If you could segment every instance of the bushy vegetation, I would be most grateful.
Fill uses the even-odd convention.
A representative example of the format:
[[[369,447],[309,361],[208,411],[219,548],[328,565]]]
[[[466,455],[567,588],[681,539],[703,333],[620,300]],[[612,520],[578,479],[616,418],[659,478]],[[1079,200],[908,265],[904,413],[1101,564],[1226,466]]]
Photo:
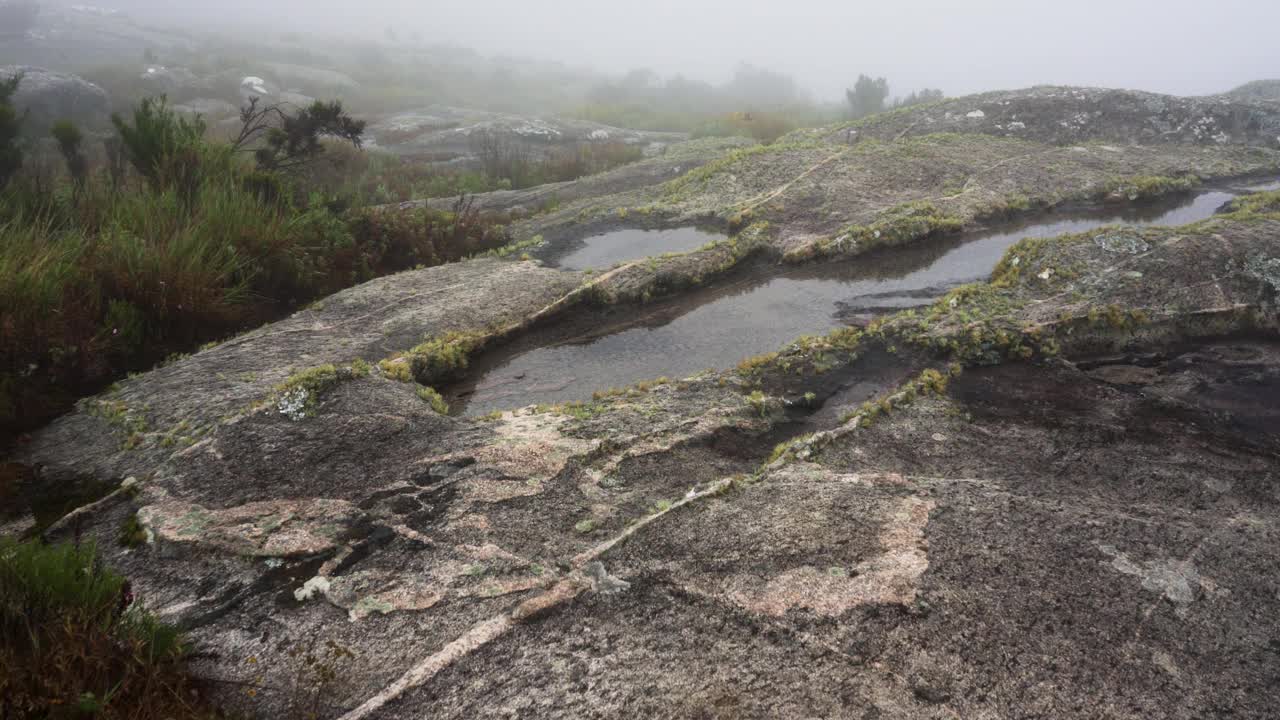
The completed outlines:
[[[687,132],[699,137],[716,136],[743,136],[769,142],[798,127],[827,124],[838,117],[838,109],[816,105],[802,93],[792,78],[764,69],[742,64],[728,83],[718,86],[677,76],[663,80],[650,70],[634,70],[617,81],[598,83],[587,94],[585,103],[573,112],[580,118],[617,126],[647,130]]]
[[[98,388],[127,371],[144,368],[170,355],[274,318],[303,303],[381,274],[447,261],[505,244],[508,239],[463,201],[450,212],[422,208],[401,214],[371,210],[360,205],[368,198],[326,186],[320,162],[294,163],[303,154],[313,160],[321,153],[308,140],[264,143],[273,157],[258,167],[233,146],[204,140],[200,121],[180,118],[161,100],[144,100],[128,118],[115,117],[120,152],[128,166],[88,165],[81,133],[66,123],[54,128],[66,172],[50,178],[32,168],[18,173],[0,195],[0,431],[30,427],[67,408],[67,401]],[[0,102],[0,121],[13,112],[8,103]],[[348,124],[346,140],[359,136]]]
[[[525,142],[512,136],[487,130],[473,132],[469,140],[470,148],[479,160],[483,178],[496,189],[524,188],[549,183],[571,180],[639,160],[643,151],[638,147],[618,142],[597,143],[586,142],[542,152]]]
[[[944,99],[943,91],[935,89],[926,89],[914,91],[906,96],[889,100],[890,88],[887,78],[882,77],[874,79],[866,75],[860,75],[852,89],[845,90],[849,117],[855,120],[888,110],[936,102]]]
[[[0,540],[0,718],[178,718],[215,717],[183,669],[184,644],[178,631],[161,623],[134,602],[129,582],[102,566],[91,544],[48,546],[40,543]]]
[[[846,92],[846,107],[816,103],[803,93],[792,78],[766,69],[742,64],[728,83],[719,86],[678,76],[662,79],[650,70],[635,70],[616,81],[596,84],[587,94],[587,102],[574,111],[577,117],[607,124],[646,130],[687,132],[696,137],[742,136],[769,143],[795,129],[829,124],[844,116],[856,119],[891,109],[937,101],[943,98],[942,91],[928,89],[891,99],[887,79],[860,75],[853,88]]]
[[[883,77],[874,79],[865,75],[860,75],[855,84],[853,89],[846,90],[846,100],[849,106],[850,116],[855,119],[881,112],[885,109],[885,103],[889,94],[888,81]]]

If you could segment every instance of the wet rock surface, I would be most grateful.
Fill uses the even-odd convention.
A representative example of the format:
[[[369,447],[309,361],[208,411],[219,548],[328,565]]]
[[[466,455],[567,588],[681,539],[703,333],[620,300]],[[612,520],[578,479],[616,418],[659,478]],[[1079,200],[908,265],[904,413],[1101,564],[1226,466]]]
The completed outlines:
[[[473,167],[479,163],[476,136],[483,134],[501,143],[517,143],[535,154],[542,154],[550,149],[582,143],[618,143],[639,147],[649,154],[656,154],[669,144],[687,139],[683,133],[641,131],[610,126],[588,121],[554,117],[534,117],[445,106],[431,106],[397,113],[379,119],[369,126],[369,132],[380,147],[399,154],[423,157],[434,161]]]
[[[724,283],[686,290],[671,298],[649,302],[643,308],[625,307],[588,311],[524,335],[475,359],[467,378],[445,391],[453,410],[476,414],[532,404],[587,400],[596,392],[666,376],[681,376],[709,368],[731,367],[749,358],[773,350],[802,335],[824,334],[844,325],[864,326],[887,314],[907,308],[927,306],[959,285],[986,279],[1009,247],[1023,238],[1056,236],[1110,226],[1114,228],[1098,236],[1104,245],[1119,250],[1143,242],[1121,231],[1122,226],[1181,225],[1210,217],[1239,192],[1227,186],[1135,206],[1065,208],[1018,223],[1002,223],[990,230],[918,241],[909,247],[887,249],[839,262],[778,267],[762,262]],[[586,241],[588,247],[570,254],[560,263],[568,265],[616,249],[609,245],[633,238],[636,255],[656,230],[612,232]],[[677,230],[699,246],[710,239],[691,228]]]
[[[854,256],[882,247],[906,245],[929,235],[977,229],[984,224],[1032,211],[1084,202],[1131,202],[1147,196],[1134,182],[1158,177],[1174,182],[1271,173],[1280,168],[1280,145],[1270,149],[1211,144],[1113,145],[1097,142],[1067,146],[990,135],[943,133],[891,142],[871,142],[848,145],[828,137],[797,138],[728,154],[686,175],[655,185],[563,202],[547,212],[512,226],[520,239],[542,238],[545,249],[533,251],[548,259],[573,248],[582,238],[612,229],[670,227],[693,224],[752,230],[741,232],[734,257],[761,249],[803,262],[817,257]],[[660,264],[657,269],[629,266],[617,280],[621,292],[636,293],[664,272],[691,277],[713,273],[727,262],[722,253],[709,251]]]
[[[282,321],[255,330],[141,376],[126,380],[104,396],[82,402],[76,411],[56,421],[18,454],[42,465],[50,476],[83,473],[114,479],[145,472],[176,449],[192,443],[265,397],[294,372],[327,363],[348,363],[360,357],[372,363],[414,346],[429,337],[454,332],[484,332],[516,325],[561,298],[582,280],[576,273],[539,267],[531,262],[509,262],[486,258],[383,277],[334,295]],[[152,437],[136,451],[122,447],[131,431]]]
[[[680,279],[716,283],[716,271],[771,247],[774,259],[858,223],[903,215],[894,207],[960,182],[948,212],[970,223],[988,200],[1016,193],[1044,200],[1128,190],[1136,175],[1225,177],[1275,169],[1276,151],[1239,145],[1063,146],[972,134],[837,147],[823,140],[730,156],[675,184],[587,197],[519,225],[555,246],[639,214],[657,226],[684,213],[722,218],[754,208],[729,239],[701,252],[589,274],[491,257],[384,278],[333,296],[312,309],[133,379],[33,436],[6,470],[26,487],[85,477],[136,480],[53,525],[45,536],[93,538],[146,606],[187,630],[199,650],[193,665],[229,712],[268,718],[315,708],[330,718],[529,717],[1270,717],[1280,688],[1280,561],[1276,560],[1280,408],[1280,214],[1264,201],[1186,227],[1105,229],[1014,244],[987,282],[955,288],[930,305],[857,329],[796,341],[750,363],[633,387],[579,404],[528,408],[480,418],[449,418],[402,371],[406,358],[358,372],[345,364],[394,356],[427,339],[412,366],[453,363],[449,333],[518,334],[577,302],[625,304],[644,288],[681,292]],[[325,363],[344,364],[294,406],[273,394],[292,372]],[[827,187],[846,213],[828,218]]]

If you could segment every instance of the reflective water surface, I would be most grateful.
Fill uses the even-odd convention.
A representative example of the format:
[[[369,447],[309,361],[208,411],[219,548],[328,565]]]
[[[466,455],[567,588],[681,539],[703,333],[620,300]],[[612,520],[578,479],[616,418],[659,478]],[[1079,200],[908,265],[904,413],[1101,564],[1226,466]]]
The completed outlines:
[[[859,323],[878,313],[929,303],[954,286],[986,278],[1010,245],[1025,237],[1048,237],[1111,225],[1179,225],[1207,218],[1236,194],[1220,190],[1208,190],[1156,205],[1061,212],[1038,217],[1034,221],[876,253],[841,262],[786,268],[761,268],[733,282],[640,307],[626,307],[585,318],[570,326],[536,331],[477,359],[470,379],[446,392],[456,412],[475,414],[533,404],[589,399],[594,391],[660,377],[680,378],[708,368],[728,368],[753,355],[776,350],[800,335],[825,333],[843,324]]]
[[[726,236],[690,227],[655,230],[633,229],[622,229],[586,238],[582,247],[558,259],[555,264],[564,268],[576,270],[608,268],[617,263],[672,252],[687,252]]]

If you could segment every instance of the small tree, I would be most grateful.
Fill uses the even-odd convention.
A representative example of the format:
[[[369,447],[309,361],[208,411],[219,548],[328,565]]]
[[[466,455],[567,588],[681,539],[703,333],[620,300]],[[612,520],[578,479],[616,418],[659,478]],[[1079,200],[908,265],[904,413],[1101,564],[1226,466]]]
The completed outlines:
[[[82,134],[75,124],[68,120],[63,120],[54,124],[51,129],[51,133],[58,145],[59,151],[63,156],[72,179],[78,187],[83,187],[88,171],[88,162],[82,151]]]
[[[232,147],[239,152],[260,143],[253,151],[259,169],[266,171],[289,171],[302,166],[320,156],[325,151],[321,139],[327,136],[351,142],[357,148],[361,147],[365,122],[352,119],[344,110],[341,101],[315,101],[312,105],[293,114],[286,112],[281,104],[258,108],[258,98],[252,98],[241,111],[242,128]]]
[[[889,86],[887,80],[883,77],[875,79],[865,75],[860,75],[852,90],[846,90],[846,98],[850,108],[850,115],[855,119],[861,118],[883,111],[889,94]]]
[[[143,99],[134,110],[132,125],[117,114],[111,116],[126,156],[137,171],[157,190],[177,188],[187,201],[192,199],[199,184],[201,155],[206,124],[199,116],[189,122],[169,108],[164,97]]]
[[[23,159],[18,142],[20,127],[23,118],[12,104],[12,98],[23,76],[19,73],[8,79],[0,82],[0,189],[2,189],[21,167]]]

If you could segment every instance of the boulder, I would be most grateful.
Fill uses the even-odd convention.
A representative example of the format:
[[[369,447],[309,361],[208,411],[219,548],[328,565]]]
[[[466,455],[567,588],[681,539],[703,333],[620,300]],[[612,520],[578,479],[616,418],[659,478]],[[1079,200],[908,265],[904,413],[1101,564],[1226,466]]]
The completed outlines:
[[[20,73],[23,77],[13,99],[17,108],[27,113],[25,128],[28,132],[40,134],[55,122],[62,120],[70,120],[86,128],[104,127],[108,121],[109,107],[108,95],[103,89],[73,74],[58,72],[31,66],[0,66],[0,77],[7,78]]]
[[[279,91],[278,87],[261,77],[254,75],[242,77],[239,86],[239,92],[241,99],[247,102],[253,99],[269,100],[275,96]]]
[[[850,144],[866,138],[889,140],[940,133],[979,133],[1062,145],[1094,140],[1114,143],[1223,145],[1242,144],[1274,148],[1280,146],[1280,110],[1271,105],[1240,101],[1237,97],[1181,97],[1128,90],[1076,87],[1045,86],[1019,90],[992,92],[946,100],[897,112],[879,114],[832,130],[804,131],[798,134],[819,133]]]
[[[160,65],[148,65],[139,77],[153,94],[162,94],[173,97],[198,84],[199,80],[191,70],[181,67],[168,67]]]
[[[557,149],[587,143],[619,143],[640,147],[647,156],[659,155],[668,145],[687,139],[684,133],[644,131],[609,126],[589,121],[568,118],[517,115],[446,106],[431,106],[397,113],[374,120],[369,127],[369,133],[381,147],[396,153],[472,165],[478,162],[474,141],[477,135],[488,134],[501,143],[518,143],[537,157]]]

